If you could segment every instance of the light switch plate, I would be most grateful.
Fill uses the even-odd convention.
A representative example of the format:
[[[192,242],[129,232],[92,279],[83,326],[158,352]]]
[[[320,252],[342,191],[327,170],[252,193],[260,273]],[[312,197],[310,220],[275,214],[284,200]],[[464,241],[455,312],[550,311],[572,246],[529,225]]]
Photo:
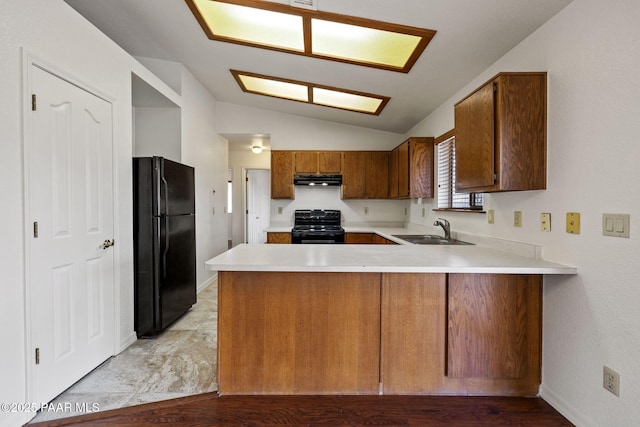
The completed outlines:
[[[551,214],[549,213],[541,213],[540,219],[541,225],[541,231],[546,232],[550,232],[551,230]]]
[[[616,214],[604,213],[602,216],[602,234],[605,236],[619,237],[630,238],[630,214]]]
[[[566,212],[566,232],[570,234],[580,234],[580,213],[576,212]]]
[[[514,227],[522,227],[522,211],[514,211]]]
[[[489,209],[487,212],[487,219],[489,224],[494,224],[495,220],[495,213],[494,209]]]

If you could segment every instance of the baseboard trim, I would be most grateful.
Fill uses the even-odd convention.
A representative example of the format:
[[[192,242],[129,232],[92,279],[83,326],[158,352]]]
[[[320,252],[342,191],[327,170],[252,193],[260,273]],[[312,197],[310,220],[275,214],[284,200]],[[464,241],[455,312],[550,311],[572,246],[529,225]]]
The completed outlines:
[[[125,337],[124,339],[120,341],[120,348],[118,349],[116,354],[119,354],[131,345],[137,340],[137,336],[135,331],[132,331],[129,336]]]
[[[570,404],[550,389],[543,384],[540,388],[540,397],[548,403],[576,426],[585,427],[597,427],[597,424],[592,421]]]
[[[212,276],[202,283],[197,287],[197,293],[199,293],[206,288],[217,281],[218,277],[218,273],[219,272],[215,271]]]

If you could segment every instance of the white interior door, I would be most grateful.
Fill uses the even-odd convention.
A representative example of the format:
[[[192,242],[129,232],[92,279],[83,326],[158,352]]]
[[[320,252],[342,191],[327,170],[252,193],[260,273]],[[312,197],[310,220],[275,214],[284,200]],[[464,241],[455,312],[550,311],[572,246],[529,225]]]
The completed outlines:
[[[32,402],[48,402],[113,354],[114,346],[114,305],[113,248],[103,245],[106,239],[113,241],[112,112],[110,103],[32,64],[31,69],[32,92],[36,95],[36,110],[29,112],[30,139],[27,160],[29,213],[31,222],[27,227],[34,228],[30,244],[29,265],[31,317],[31,340],[34,367],[32,371]]]
[[[248,169],[247,173],[247,239],[248,243],[255,243],[259,244],[266,243],[266,232],[263,231],[269,226],[270,220],[270,171],[265,169]]]

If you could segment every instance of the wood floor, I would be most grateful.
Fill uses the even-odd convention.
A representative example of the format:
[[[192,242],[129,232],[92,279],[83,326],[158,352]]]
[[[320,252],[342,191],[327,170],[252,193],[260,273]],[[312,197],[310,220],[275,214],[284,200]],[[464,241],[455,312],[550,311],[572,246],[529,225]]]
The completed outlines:
[[[523,427],[568,426],[572,424],[540,398],[492,397],[379,396],[218,396],[215,392],[178,399],[103,412],[71,418],[33,424],[28,426],[107,426],[111,427],[132,426],[218,426],[222,427],[239,426],[334,426],[438,426],[447,427],[518,426]]]

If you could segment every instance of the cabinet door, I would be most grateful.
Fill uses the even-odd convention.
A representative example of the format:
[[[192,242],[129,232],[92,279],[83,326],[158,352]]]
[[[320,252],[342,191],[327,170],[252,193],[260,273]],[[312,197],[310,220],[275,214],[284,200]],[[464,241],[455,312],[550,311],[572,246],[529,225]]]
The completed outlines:
[[[381,378],[384,394],[428,394],[439,390],[444,379],[446,314],[446,274],[384,273],[382,277],[382,294],[381,365]]]
[[[387,199],[389,192],[389,152],[379,151],[374,152],[367,152],[366,161],[366,165],[365,179],[366,183],[365,188],[365,197],[369,199]]]
[[[343,199],[361,199],[365,198],[365,178],[366,152],[350,151],[343,154],[343,162],[342,173],[343,177],[342,196]]]
[[[294,167],[294,159],[293,152],[285,151],[271,151],[271,199],[293,199],[294,197],[293,175]]]
[[[305,151],[301,152],[295,152],[295,173],[301,173],[314,174],[318,172],[318,153],[311,151]]]
[[[399,151],[400,147],[395,147],[391,152],[389,158],[389,199],[397,199],[399,196]]]
[[[479,187],[493,186],[495,179],[495,129],[494,106],[494,83],[490,82],[454,106],[456,137],[455,141],[456,169],[456,191],[463,191]]]
[[[318,172],[321,173],[336,174],[340,174],[341,172],[342,153],[340,152],[324,151],[326,152],[318,152]]]
[[[497,85],[496,102],[496,172],[498,176],[497,181],[500,190],[523,190],[546,189],[546,73],[517,73],[500,75],[495,80]]]
[[[218,374],[220,394],[377,394],[379,389],[380,345],[380,273],[292,273],[270,272],[234,272],[220,271],[219,276],[219,314]]]
[[[430,137],[422,137],[418,138],[411,138],[409,142],[409,198],[433,198],[434,194],[434,180],[433,176],[434,152],[434,138]]]
[[[291,233],[287,232],[268,232],[267,235],[267,243],[270,244],[290,244],[291,242]]]
[[[410,189],[409,185],[410,181],[409,172],[409,141],[404,141],[398,148],[398,160],[399,164],[398,169],[398,188],[399,186],[398,195],[399,198],[405,198],[409,197],[410,193],[409,191]]]
[[[374,239],[375,233],[356,233],[353,232],[349,233],[345,233],[345,244],[370,244],[374,243]]]
[[[447,375],[454,379],[459,378],[490,379],[494,382],[499,379],[512,381],[511,388],[520,388],[523,393],[536,392],[540,381],[541,347],[541,275],[477,274],[450,274],[448,286],[448,324]]]

